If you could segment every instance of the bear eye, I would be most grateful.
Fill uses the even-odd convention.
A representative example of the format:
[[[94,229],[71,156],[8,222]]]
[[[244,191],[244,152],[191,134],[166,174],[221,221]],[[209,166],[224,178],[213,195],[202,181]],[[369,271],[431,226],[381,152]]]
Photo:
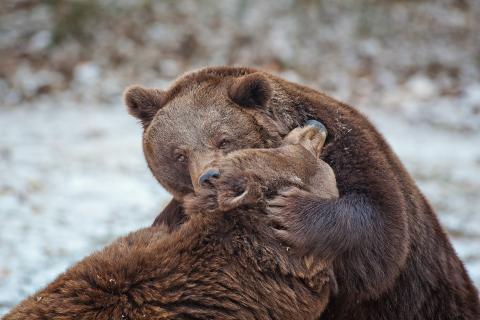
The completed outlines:
[[[185,162],[186,159],[184,155],[178,155],[176,160],[178,161],[176,162]]]
[[[175,156],[176,163],[177,162],[182,163],[186,162],[187,158],[185,154],[181,153],[177,153]]]
[[[223,139],[219,142],[218,147],[220,149],[225,149],[230,145],[230,141],[226,139]]]

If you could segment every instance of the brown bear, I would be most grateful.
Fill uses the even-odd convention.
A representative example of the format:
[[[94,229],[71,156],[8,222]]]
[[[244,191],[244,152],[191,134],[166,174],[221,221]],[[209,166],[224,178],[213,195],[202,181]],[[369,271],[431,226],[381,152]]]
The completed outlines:
[[[233,152],[216,162],[223,175],[196,194],[185,200],[189,220],[170,234],[166,233],[163,226],[151,227],[138,231],[118,240],[106,248],[86,258],[60,276],[45,289],[28,298],[5,316],[4,320],[30,319],[211,319],[315,319],[322,313],[335,286],[330,264],[327,260],[317,261],[311,256],[298,256],[279,243],[269,225],[271,221],[266,212],[266,195],[280,188],[292,185],[313,192],[320,198],[330,199],[338,196],[334,174],[324,162],[317,158],[326,136],[312,125],[293,130],[278,149],[252,149]],[[241,172],[249,172],[242,180],[237,179]]]
[[[322,157],[333,169],[337,180],[340,198],[328,200],[321,199],[312,192],[296,188],[285,191],[268,201],[269,213],[276,223],[274,230],[278,238],[302,254],[312,254],[320,260],[333,259],[333,268],[339,284],[339,294],[330,301],[323,319],[480,319],[480,304],[477,291],[437,219],[430,205],[384,139],[364,116],[351,107],[310,88],[284,80],[268,73],[248,68],[234,67],[213,67],[186,74],[176,80],[168,90],[133,87],[126,91],[125,99],[130,113],[139,119],[144,127],[143,142],[145,157],[154,176],[175,197],[156,219],[155,225],[166,225],[172,231],[188,219],[183,209],[185,197],[222,175],[215,167],[218,159],[224,155],[242,148],[274,148],[289,131],[311,119],[315,119],[325,124],[329,133]]]

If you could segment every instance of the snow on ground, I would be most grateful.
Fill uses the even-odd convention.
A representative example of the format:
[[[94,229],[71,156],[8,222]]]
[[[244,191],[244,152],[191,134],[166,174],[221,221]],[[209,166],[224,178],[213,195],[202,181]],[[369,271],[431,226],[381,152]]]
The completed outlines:
[[[75,262],[127,232],[149,225],[169,197],[159,186],[149,172],[143,158],[140,142],[141,128],[120,104],[102,107],[87,107],[71,103],[60,108],[55,105],[38,105],[12,109],[0,109],[0,222],[0,314],[4,313],[16,303],[46,284]],[[453,132],[448,129],[410,122],[394,113],[372,109],[363,109],[378,127],[416,178],[421,188],[432,202],[453,239],[454,244],[476,282],[480,286],[480,217],[478,213],[480,181],[480,132]]]
[[[25,297],[49,282],[68,266],[127,232],[150,225],[167,197],[166,192],[161,189],[151,176],[144,161],[140,143],[140,126],[129,116],[122,107],[97,109],[72,106],[59,109],[54,106],[48,109],[21,109],[12,111],[0,110],[0,117],[0,221],[0,314]]]

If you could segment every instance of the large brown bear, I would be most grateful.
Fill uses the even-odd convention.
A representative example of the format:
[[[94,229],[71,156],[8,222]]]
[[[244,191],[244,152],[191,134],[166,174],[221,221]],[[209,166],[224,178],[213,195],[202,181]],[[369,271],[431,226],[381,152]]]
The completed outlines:
[[[326,136],[314,126],[293,129],[279,149],[253,149],[234,152],[216,162],[223,175],[186,201],[189,221],[168,235],[162,226],[143,229],[118,240],[103,250],[88,257],[64,273],[46,288],[27,299],[6,315],[5,320],[29,319],[33,320],[54,319],[58,320],[77,319],[121,320],[134,319],[265,319],[315,319],[322,313],[329,299],[331,289],[336,290],[329,260],[317,261],[311,256],[298,257],[277,241],[272,229],[268,226],[271,222],[265,210],[265,197],[283,186],[296,186],[311,191],[321,198],[330,199],[338,196],[334,175],[327,165],[317,158]],[[242,179],[236,179],[241,172],[249,174]]]
[[[247,68],[218,67],[208,68],[181,76],[167,91],[132,86],[125,94],[126,103],[131,114],[140,119],[144,127],[143,143],[145,156],[154,176],[175,197],[155,221],[156,225],[166,224],[172,231],[187,219],[183,209],[185,197],[221,176],[216,164],[219,158],[235,150],[246,148],[270,148],[278,146],[289,131],[313,118],[326,124],[329,134],[322,159],[332,167],[337,179],[340,199],[324,200],[310,192],[296,188],[285,191],[269,201],[269,213],[277,225],[276,236],[302,254],[311,254],[320,259],[333,259],[335,273],[339,286],[339,293],[329,304],[321,319],[480,319],[480,304],[477,292],[429,204],[399,160],[382,137],[364,116],[350,107],[314,90],[282,79],[267,73]]]

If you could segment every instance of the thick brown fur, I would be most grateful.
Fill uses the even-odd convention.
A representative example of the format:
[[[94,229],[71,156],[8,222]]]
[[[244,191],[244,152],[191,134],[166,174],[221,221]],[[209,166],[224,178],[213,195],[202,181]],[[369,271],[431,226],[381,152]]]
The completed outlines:
[[[316,157],[326,139],[316,133],[314,128],[305,127],[292,131],[281,148],[264,150],[241,150],[220,160],[218,164],[222,171],[222,177],[215,182],[221,189],[210,186],[185,199],[189,220],[168,234],[164,226],[146,228],[118,240],[103,250],[88,257],[68,270],[45,289],[25,300],[6,316],[4,320],[29,319],[225,319],[314,319],[321,314],[329,300],[331,289],[336,290],[329,261],[316,261],[313,257],[294,254],[276,240],[274,230],[268,227],[271,222],[265,210],[266,196],[280,188],[296,185],[307,190],[315,189],[319,197],[330,199],[338,196],[334,175],[326,164]],[[238,172],[255,169],[239,190]],[[296,167],[279,168],[278,163],[293,163]],[[265,172],[258,172],[258,168],[265,168]],[[274,168],[282,169],[276,174]]]
[[[334,170],[341,198],[332,200],[319,199],[314,192],[296,189],[286,191],[269,201],[269,214],[283,227],[278,237],[300,252],[308,252],[321,259],[334,259],[334,270],[339,283],[339,295],[330,302],[322,319],[479,319],[480,310],[478,294],[429,204],[401,163],[382,137],[364,116],[352,108],[310,88],[293,83],[267,73],[247,68],[217,67],[208,68],[182,76],[167,90],[162,92],[162,102],[156,106],[159,110],[152,118],[139,118],[147,124],[144,134],[144,151],[151,170],[159,182],[175,196],[172,202],[156,221],[175,227],[185,219],[183,203],[186,196],[199,189],[198,178],[223,155],[244,148],[271,148],[279,145],[283,136],[309,119],[317,119],[326,125],[329,135],[322,157]],[[133,108],[127,97],[127,106]]]
[[[166,238],[161,227],[152,227],[135,232],[77,264],[43,290],[26,300],[5,316],[5,320],[27,319],[31,320],[56,319],[250,319],[313,319],[322,312],[328,300],[329,292],[328,286],[329,278],[326,266],[322,265],[315,266],[319,271],[313,276],[309,274],[310,270],[299,262],[292,263],[285,249],[276,244],[272,234],[258,227],[263,225],[265,216],[258,216],[258,211],[244,208],[223,214],[196,216]]]

